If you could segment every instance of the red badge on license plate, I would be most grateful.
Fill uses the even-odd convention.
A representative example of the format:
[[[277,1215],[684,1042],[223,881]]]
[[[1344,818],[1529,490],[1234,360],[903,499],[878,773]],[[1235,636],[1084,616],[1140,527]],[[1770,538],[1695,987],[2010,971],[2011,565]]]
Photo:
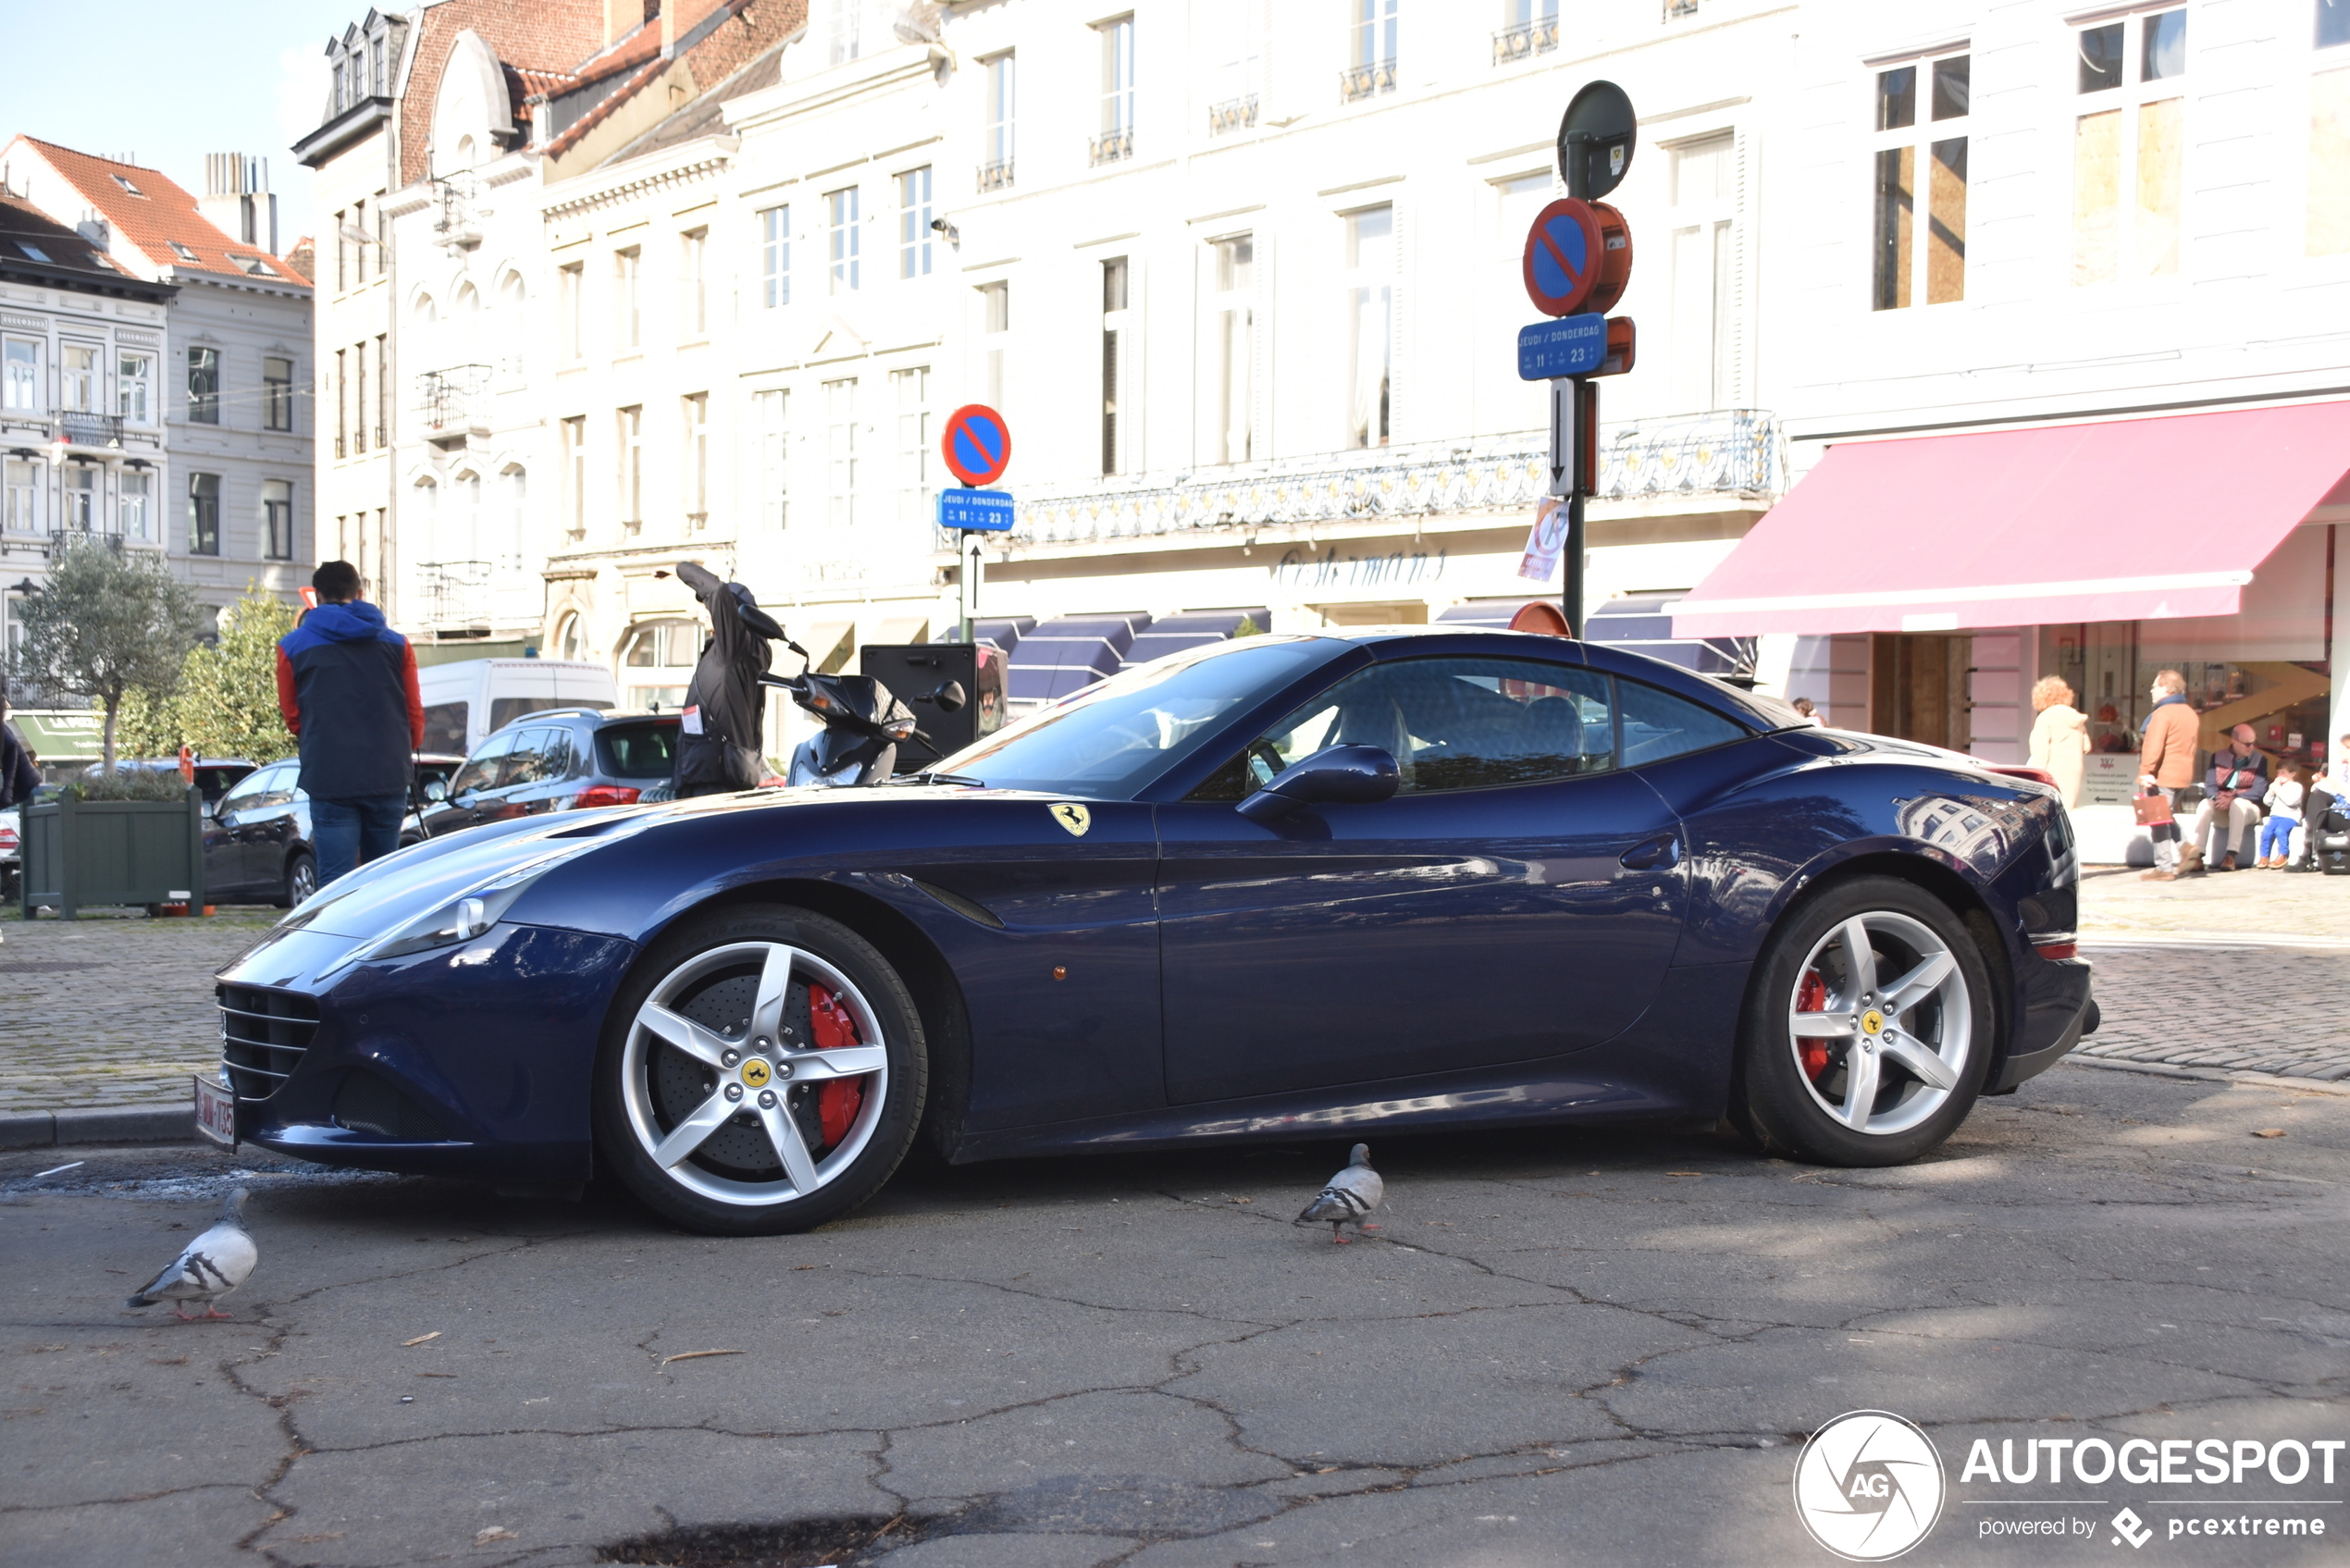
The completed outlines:
[[[232,1152],[238,1144],[234,1092],[211,1080],[198,1074],[194,1079],[194,1106],[196,1129],[203,1137]]]

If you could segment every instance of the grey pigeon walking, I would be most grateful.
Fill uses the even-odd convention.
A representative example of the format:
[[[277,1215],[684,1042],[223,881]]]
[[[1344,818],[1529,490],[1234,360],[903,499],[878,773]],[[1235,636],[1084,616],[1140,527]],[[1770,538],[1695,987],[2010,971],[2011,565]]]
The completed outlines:
[[[1370,1167],[1367,1145],[1359,1142],[1352,1147],[1349,1165],[1333,1178],[1292,1222],[1299,1225],[1327,1222],[1332,1225],[1334,1243],[1346,1244],[1342,1228],[1351,1223],[1363,1231],[1377,1230],[1379,1227],[1366,1223],[1368,1216],[1382,1201],[1384,1186],[1382,1178]]]
[[[238,1288],[250,1275],[257,1261],[257,1247],[240,1216],[250,1192],[241,1186],[229,1195],[214,1225],[196,1237],[154,1280],[126,1301],[126,1309],[144,1308],[167,1300],[172,1303],[174,1315],[183,1321],[195,1320],[180,1307],[182,1303],[198,1302],[207,1304],[203,1318],[226,1318],[231,1315],[210,1304]]]

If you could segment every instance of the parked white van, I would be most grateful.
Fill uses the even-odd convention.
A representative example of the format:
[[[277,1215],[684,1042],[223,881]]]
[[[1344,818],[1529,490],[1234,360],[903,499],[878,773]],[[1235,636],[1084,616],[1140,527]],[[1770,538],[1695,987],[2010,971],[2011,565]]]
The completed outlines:
[[[613,709],[618,696],[614,677],[605,667],[592,663],[538,659],[482,659],[423,666],[418,669],[419,688],[426,712],[425,751],[465,756],[482,739],[521,715],[559,708]]]

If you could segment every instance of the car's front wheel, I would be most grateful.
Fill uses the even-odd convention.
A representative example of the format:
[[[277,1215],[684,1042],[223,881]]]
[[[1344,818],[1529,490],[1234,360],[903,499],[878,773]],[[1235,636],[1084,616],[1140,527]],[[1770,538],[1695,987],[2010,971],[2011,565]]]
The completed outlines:
[[[1832,885],[1788,915],[1770,936],[1750,991],[1733,1098],[1733,1118],[1762,1148],[1840,1166],[1886,1166],[1912,1160],[1938,1144],[1966,1117],[1983,1083],[1994,1042],[1991,981],[1981,952],[1954,911],[1914,884],[1886,877],[1860,877]]]
[[[297,908],[317,892],[316,864],[314,857],[308,852],[298,852],[290,861],[286,870],[280,902],[284,907]]]
[[[741,907],[689,923],[656,946],[614,1003],[598,1060],[595,1129],[600,1153],[623,1183],[662,1216],[692,1230],[723,1235],[779,1234],[810,1228],[862,1204],[892,1174],[910,1145],[922,1111],[928,1067],[919,1012],[905,983],[873,946],[841,923],[800,909],[771,906]]]

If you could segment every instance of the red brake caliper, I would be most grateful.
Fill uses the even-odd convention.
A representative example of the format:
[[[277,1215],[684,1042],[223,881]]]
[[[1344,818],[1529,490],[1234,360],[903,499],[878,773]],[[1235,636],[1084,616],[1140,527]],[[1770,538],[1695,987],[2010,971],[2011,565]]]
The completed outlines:
[[[827,1079],[818,1089],[818,1109],[822,1134],[827,1148],[837,1145],[847,1135],[861,1106],[865,1081],[860,1077]],[[809,989],[810,1031],[817,1049],[834,1049],[859,1044],[855,1023],[847,1009],[826,987],[811,981]]]
[[[1800,1062],[1808,1078],[1815,1081],[1824,1074],[1830,1064],[1829,1043],[1821,1039],[1806,1037],[1799,1043]],[[1796,999],[1796,1011],[1819,1012],[1826,1009],[1827,992],[1824,982],[1815,970],[1806,972],[1799,985]]]

